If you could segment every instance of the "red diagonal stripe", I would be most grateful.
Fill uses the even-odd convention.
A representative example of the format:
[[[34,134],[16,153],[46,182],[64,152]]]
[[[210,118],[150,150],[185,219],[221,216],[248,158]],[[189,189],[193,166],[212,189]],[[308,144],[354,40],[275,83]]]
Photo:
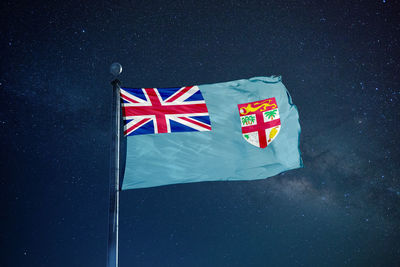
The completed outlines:
[[[179,118],[186,121],[199,126],[208,129],[206,130],[211,130],[211,127],[209,125],[202,123],[199,122],[195,120],[184,117],[177,117]]]
[[[124,131],[124,135],[127,135],[131,133],[133,129],[134,128],[138,128],[149,121],[150,119],[151,118],[147,118],[143,119],[138,122],[130,127]]]
[[[126,100],[131,102],[138,103],[140,103],[138,101],[134,100],[123,93],[121,91],[121,97]]]
[[[168,102],[172,102],[174,101],[190,90],[193,87],[191,86],[189,87],[185,87],[175,95],[171,98],[166,101],[166,102],[170,103]]]

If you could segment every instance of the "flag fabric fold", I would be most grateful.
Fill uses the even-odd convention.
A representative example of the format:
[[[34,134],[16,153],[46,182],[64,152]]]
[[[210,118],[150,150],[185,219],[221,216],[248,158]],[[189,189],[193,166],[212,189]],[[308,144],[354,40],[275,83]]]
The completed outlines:
[[[299,148],[300,125],[298,111],[280,77],[257,77],[227,82],[179,88],[141,88],[137,89],[121,88],[127,145],[126,166],[122,189],[144,188],[171,184],[210,181],[263,179],[291,169],[302,167],[302,161]],[[153,107],[154,114],[150,114],[149,107]]]

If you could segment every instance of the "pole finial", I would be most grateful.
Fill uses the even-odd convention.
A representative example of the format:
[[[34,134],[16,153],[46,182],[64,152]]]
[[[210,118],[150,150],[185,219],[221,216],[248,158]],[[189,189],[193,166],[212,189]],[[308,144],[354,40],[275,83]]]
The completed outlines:
[[[117,62],[115,62],[111,64],[110,69],[110,73],[116,77],[122,73],[122,65],[119,63]]]

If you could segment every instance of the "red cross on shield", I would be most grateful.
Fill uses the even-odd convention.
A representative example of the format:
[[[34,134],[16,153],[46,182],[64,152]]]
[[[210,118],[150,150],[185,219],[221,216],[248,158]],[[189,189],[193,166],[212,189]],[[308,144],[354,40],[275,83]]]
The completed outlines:
[[[242,104],[238,104],[241,125],[243,138],[248,142],[253,145],[262,148],[266,147],[275,139],[279,132],[281,127],[281,122],[280,120],[278,107],[274,97],[263,100],[247,103]]]

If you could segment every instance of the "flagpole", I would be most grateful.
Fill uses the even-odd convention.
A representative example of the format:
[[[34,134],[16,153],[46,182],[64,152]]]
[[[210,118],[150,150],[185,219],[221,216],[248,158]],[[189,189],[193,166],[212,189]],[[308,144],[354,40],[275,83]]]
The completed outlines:
[[[120,116],[121,112],[120,97],[120,82],[116,77],[111,83],[113,87],[112,119],[112,131],[111,154],[110,184],[109,192],[110,196],[109,209],[109,221],[108,244],[107,267],[118,267],[118,243],[119,221],[119,197],[120,187],[119,183],[120,169],[119,162],[120,164]],[[122,72],[122,66],[118,63],[113,63],[110,68],[110,71],[115,77]]]

